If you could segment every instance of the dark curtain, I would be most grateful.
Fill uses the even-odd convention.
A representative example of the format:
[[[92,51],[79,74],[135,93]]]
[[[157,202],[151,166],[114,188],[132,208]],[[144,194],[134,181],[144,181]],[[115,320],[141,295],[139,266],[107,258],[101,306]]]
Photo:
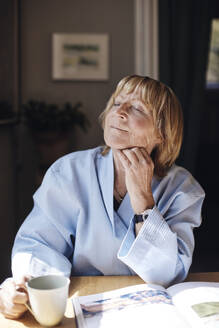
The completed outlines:
[[[181,1],[171,0],[159,0],[159,58],[160,80],[170,86],[174,91],[178,97],[182,105],[184,114],[184,140],[180,156],[177,163],[188,169],[191,173],[195,175],[195,169],[197,162],[198,143],[200,134],[200,127],[204,104],[205,77],[206,73],[210,37],[211,15],[211,1],[203,0],[185,0]]]

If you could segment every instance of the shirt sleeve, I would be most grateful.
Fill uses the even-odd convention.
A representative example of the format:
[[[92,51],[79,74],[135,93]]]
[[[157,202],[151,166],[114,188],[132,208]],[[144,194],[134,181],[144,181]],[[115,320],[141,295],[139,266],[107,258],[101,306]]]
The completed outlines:
[[[69,259],[72,255],[73,248],[72,241],[72,236],[74,236],[74,227],[72,217],[77,216],[77,213],[72,213],[72,207],[68,205],[69,201],[74,201],[74,199],[68,200],[68,196],[65,191],[55,173],[50,168],[45,177],[41,186],[34,196],[34,205],[33,209],[24,222],[16,235],[15,241],[12,252],[12,273],[15,278],[27,274],[34,276],[54,273],[69,276],[71,272],[72,265]]]
[[[177,192],[172,190],[172,195],[168,200],[168,209],[163,215],[157,206],[154,207],[145,221],[136,238],[133,238],[134,222],[133,218],[127,232],[124,238],[118,253],[118,258],[122,261],[138,274],[141,278],[147,282],[159,284],[167,286],[171,283],[175,283],[184,280],[187,274],[192,261],[192,256],[194,248],[194,241],[193,228],[198,227],[201,223],[201,210],[204,197],[204,193],[200,188],[199,192],[192,192],[186,191]]]

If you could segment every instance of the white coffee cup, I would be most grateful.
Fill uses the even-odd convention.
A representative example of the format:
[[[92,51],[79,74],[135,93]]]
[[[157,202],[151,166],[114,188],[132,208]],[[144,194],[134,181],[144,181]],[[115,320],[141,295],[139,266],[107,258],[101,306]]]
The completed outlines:
[[[34,278],[30,279],[27,283],[27,289],[29,298],[30,306],[27,305],[28,308],[34,316],[37,321],[43,326],[50,327],[56,325],[61,321],[63,317],[65,312],[68,295],[69,285],[70,281],[69,278],[59,275],[47,275]]]

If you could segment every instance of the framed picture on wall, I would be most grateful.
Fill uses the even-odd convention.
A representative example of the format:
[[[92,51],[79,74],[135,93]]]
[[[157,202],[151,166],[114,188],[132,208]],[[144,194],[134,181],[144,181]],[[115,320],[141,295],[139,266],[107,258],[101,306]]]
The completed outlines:
[[[52,78],[55,80],[95,80],[93,81],[102,80],[108,80],[109,64],[109,39],[107,34],[70,34],[56,33],[52,35]]]

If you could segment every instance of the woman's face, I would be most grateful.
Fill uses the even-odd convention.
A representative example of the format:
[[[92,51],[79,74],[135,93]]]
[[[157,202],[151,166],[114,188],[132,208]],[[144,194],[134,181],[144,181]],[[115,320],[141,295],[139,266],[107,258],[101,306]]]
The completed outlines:
[[[161,139],[155,128],[152,114],[149,108],[141,101],[139,92],[138,91],[128,94],[123,91],[115,98],[114,104],[106,116],[105,120],[104,133],[104,139],[106,144],[113,149],[123,149],[135,147],[141,147],[146,148],[147,152],[150,154],[155,146],[161,143]]]

